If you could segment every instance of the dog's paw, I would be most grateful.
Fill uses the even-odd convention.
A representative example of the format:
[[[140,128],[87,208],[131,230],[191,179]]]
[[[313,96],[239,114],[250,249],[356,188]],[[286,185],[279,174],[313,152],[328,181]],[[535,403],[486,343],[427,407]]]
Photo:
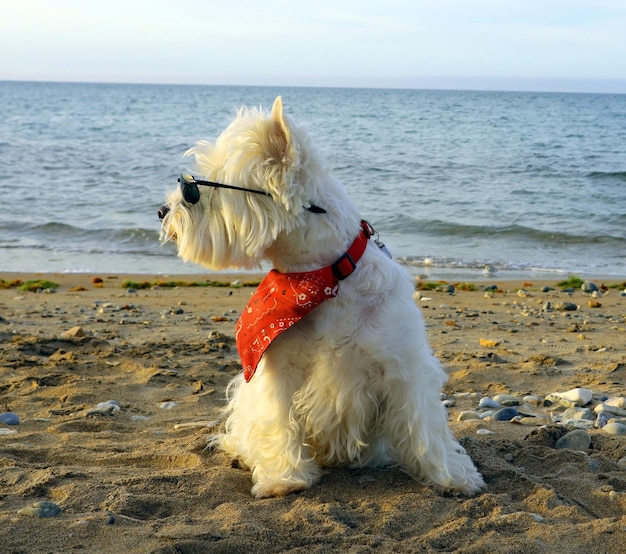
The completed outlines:
[[[252,495],[257,499],[277,497],[282,497],[294,493],[298,493],[310,488],[310,484],[304,481],[296,481],[294,482],[280,482],[256,483],[251,490]]]
[[[476,472],[471,477],[469,476],[465,479],[456,483],[451,483],[447,485],[439,485],[435,487],[438,492],[456,495],[468,496],[472,496],[481,491],[486,485],[480,473]]]

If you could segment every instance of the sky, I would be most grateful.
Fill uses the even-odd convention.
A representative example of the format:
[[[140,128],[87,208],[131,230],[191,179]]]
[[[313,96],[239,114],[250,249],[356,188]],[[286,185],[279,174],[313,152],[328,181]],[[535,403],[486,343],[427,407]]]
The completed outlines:
[[[626,0],[267,0],[263,2],[252,0],[0,0],[0,80],[13,80],[295,86],[348,86],[365,87],[575,91],[626,93]]]

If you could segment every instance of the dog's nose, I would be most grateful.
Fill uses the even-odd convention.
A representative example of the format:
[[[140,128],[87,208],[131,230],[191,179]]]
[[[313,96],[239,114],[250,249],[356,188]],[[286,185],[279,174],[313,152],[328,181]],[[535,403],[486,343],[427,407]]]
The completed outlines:
[[[161,221],[162,221],[170,210],[169,206],[165,205],[162,205],[158,210],[158,216]]]

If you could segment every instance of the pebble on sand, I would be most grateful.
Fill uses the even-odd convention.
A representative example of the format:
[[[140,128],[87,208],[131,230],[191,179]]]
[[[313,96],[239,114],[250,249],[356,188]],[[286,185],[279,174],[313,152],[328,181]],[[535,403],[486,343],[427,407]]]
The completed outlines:
[[[17,430],[13,429],[5,428],[1,428],[0,426],[0,436],[5,435],[17,434]]]
[[[595,421],[595,415],[593,411],[587,408],[574,407],[570,407],[565,410],[562,414],[562,420],[586,420]]]
[[[500,403],[491,398],[487,397],[484,397],[480,399],[478,406],[479,409],[494,409],[499,408],[501,407]]]
[[[464,411],[461,411],[458,416],[457,420],[460,421],[465,421],[470,420],[481,419],[481,417],[479,413],[474,411],[468,410]]]
[[[577,403],[581,406],[585,406],[591,401],[593,397],[593,393],[590,389],[580,388],[576,388],[560,393],[553,393],[557,396],[568,401]]]
[[[61,508],[53,502],[47,501],[39,501],[25,508],[19,509],[18,514],[44,518],[53,517],[57,516],[61,511]]]
[[[508,394],[497,394],[491,399],[503,406],[518,406],[520,403],[519,399],[516,396]]]
[[[492,420],[499,421],[509,421],[513,418],[519,414],[518,410],[513,407],[505,407],[494,412],[492,416],[491,415]]]
[[[519,424],[525,426],[541,426],[549,424],[549,418],[542,416],[526,416],[518,415],[511,419],[511,423]]]
[[[61,338],[81,338],[86,336],[86,334],[83,329],[79,326],[76,326],[61,334]]]
[[[164,401],[166,402],[162,402],[159,407],[162,409],[172,409],[178,406],[179,405],[175,402],[171,401]]]
[[[588,450],[591,444],[591,436],[585,431],[580,429],[576,429],[567,433],[558,439],[555,444],[555,449],[571,449],[580,451],[584,451]]]
[[[606,412],[618,416],[622,417],[626,416],[626,410],[622,409],[610,404],[605,402],[601,402],[594,408],[594,412],[597,414],[601,412]]]
[[[591,293],[595,291],[598,291],[598,287],[595,283],[588,281],[586,281],[582,283],[581,287],[581,291],[584,293]]]
[[[86,412],[85,416],[112,416],[115,411],[119,411],[121,409],[118,401],[114,400],[110,400],[105,402],[101,402],[95,407]]]
[[[611,397],[604,401],[605,405],[611,406],[622,409],[626,409],[626,397]]]
[[[5,412],[1,414],[0,415],[0,423],[2,423],[6,425],[19,425],[20,421],[19,417],[16,413],[12,412]]]
[[[609,422],[602,428],[607,434],[622,436],[626,435],[626,425],[618,422]]]

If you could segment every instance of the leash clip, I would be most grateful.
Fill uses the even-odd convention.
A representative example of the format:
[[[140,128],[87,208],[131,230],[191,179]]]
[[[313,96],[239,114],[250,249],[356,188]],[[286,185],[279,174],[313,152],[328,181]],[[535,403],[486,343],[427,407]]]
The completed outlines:
[[[388,248],[386,246],[380,239],[379,234],[373,227],[369,222],[365,221],[363,223],[363,227],[369,235],[370,237],[374,237],[374,241],[380,250],[391,259],[392,255]]]

